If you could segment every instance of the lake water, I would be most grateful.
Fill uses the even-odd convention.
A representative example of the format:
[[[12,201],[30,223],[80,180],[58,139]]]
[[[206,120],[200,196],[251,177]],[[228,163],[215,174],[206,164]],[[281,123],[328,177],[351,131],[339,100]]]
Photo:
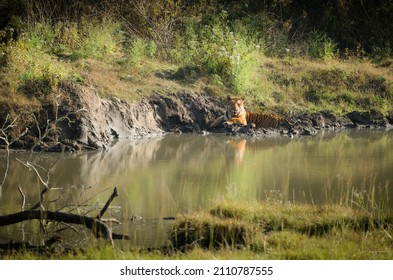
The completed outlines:
[[[84,152],[75,154],[68,154],[15,152],[11,154],[8,175],[0,194],[0,213],[5,214],[21,210],[23,200],[18,188],[19,186],[26,198],[24,209],[28,209],[38,201],[42,185],[35,171],[26,166],[27,162],[32,163],[43,181],[47,181],[48,170],[50,191],[45,196],[45,208],[52,210],[60,209],[67,211],[78,209],[79,213],[95,216],[103,206],[116,185],[119,193],[104,217],[113,217],[120,221],[122,225],[112,225],[114,232],[130,235],[131,239],[128,243],[133,246],[158,246],[164,244],[172,222],[171,218],[179,214],[210,208],[221,200],[262,201],[273,201],[282,203],[342,204],[363,207],[378,207],[393,209],[393,131],[352,130],[338,133],[328,132],[308,137],[272,139],[248,139],[219,135],[204,136],[195,134],[171,135],[160,138],[140,140],[121,140],[113,143],[112,147],[105,151]],[[40,230],[38,223],[27,222],[13,226],[0,227],[0,243],[12,238],[18,240],[35,239]],[[6,153],[0,153],[0,183],[6,170]],[[87,237],[79,234],[72,242],[85,242]]]

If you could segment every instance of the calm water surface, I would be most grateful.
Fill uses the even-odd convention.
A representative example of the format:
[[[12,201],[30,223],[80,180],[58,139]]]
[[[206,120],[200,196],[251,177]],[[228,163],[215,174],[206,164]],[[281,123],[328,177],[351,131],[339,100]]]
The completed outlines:
[[[219,135],[171,135],[161,138],[142,140],[123,140],[113,143],[112,147],[105,151],[70,154],[34,154],[18,152],[11,154],[8,176],[0,193],[0,213],[4,214],[19,211],[22,205],[22,196],[18,190],[19,186],[26,197],[26,210],[38,201],[42,186],[36,173],[19,162],[34,162],[42,178],[46,180],[46,170],[50,170],[50,190],[46,197],[46,209],[67,211],[77,208],[80,213],[92,216],[98,213],[116,185],[119,193],[105,216],[117,218],[122,224],[112,226],[115,232],[132,236],[130,244],[152,246],[164,244],[171,224],[170,217],[201,209],[208,209],[223,200],[260,201],[274,201],[282,203],[349,204],[363,205],[367,203],[379,207],[393,208],[393,131],[349,131],[340,133],[322,133],[316,136],[296,138],[252,140]],[[0,227],[0,240],[19,239],[34,239],[39,229],[38,223],[26,222],[9,227]],[[0,180],[2,180],[6,165],[5,153],[0,153]],[[72,242],[83,242],[83,235]]]

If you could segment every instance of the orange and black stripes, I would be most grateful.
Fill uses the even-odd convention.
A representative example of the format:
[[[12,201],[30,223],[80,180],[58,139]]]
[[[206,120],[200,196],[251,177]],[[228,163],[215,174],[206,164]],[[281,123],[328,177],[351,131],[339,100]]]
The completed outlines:
[[[257,128],[277,128],[282,124],[284,123],[291,127],[291,125],[289,121],[285,118],[284,118],[272,113],[260,113],[246,112],[246,118],[247,124],[251,124],[249,125],[254,126]]]

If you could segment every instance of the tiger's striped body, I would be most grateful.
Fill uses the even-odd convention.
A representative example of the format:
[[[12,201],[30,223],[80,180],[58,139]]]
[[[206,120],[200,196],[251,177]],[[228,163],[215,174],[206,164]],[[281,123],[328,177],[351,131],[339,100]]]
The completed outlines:
[[[224,122],[229,125],[237,124],[246,125],[248,124],[256,128],[278,128],[281,124],[286,123],[291,129],[292,127],[291,123],[287,119],[272,113],[255,113],[246,111],[244,107],[244,98],[233,97],[227,96],[227,110],[225,115],[219,118],[213,122],[212,127],[216,126],[220,123]]]
[[[277,128],[282,124],[284,123],[290,126],[292,126],[291,125],[287,119],[272,113],[258,113],[246,112],[246,118],[247,124],[249,124],[254,127],[259,128]]]

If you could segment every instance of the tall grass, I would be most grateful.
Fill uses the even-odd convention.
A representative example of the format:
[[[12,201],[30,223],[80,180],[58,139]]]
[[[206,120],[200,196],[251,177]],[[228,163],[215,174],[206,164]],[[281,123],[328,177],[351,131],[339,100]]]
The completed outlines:
[[[202,248],[228,249],[232,250],[241,248],[243,252],[249,252],[260,258],[300,259],[383,259],[392,257],[393,249],[391,245],[392,219],[388,214],[383,212],[377,217],[350,207],[342,206],[318,206],[295,204],[263,203],[245,204],[226,201],[211,209],[208,216],[204,213],[192,213],[179,218],[174,227],[173,238],[173,243],[176,248],[187,251]],[[219,242],[215,243],[210,239],[214,238]]]

